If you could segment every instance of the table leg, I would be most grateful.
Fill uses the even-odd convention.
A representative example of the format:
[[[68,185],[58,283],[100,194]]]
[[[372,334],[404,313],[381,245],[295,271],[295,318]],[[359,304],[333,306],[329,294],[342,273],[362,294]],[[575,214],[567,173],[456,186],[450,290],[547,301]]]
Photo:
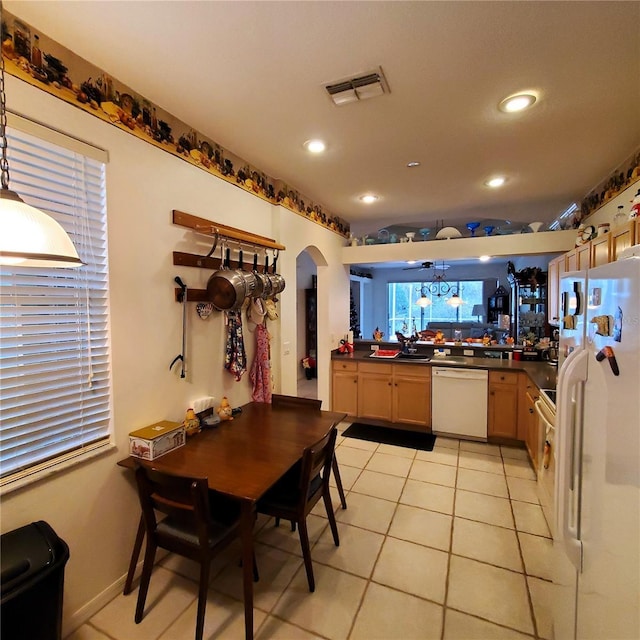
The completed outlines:
[[[132,553],[128,572],[123,591],[123,595],[128,595],[132,589],[132,584],[145,533],[145,528],[143,515],[141,514],[137,532]]]
[[[254,511],[255,505],[247,500],[242,501],[241,520],[242,562],[243,574],[244,599],[245,611],[245,632],[246,640],[252,640],[253,636],[253,596],[254,560],[253,539]]]

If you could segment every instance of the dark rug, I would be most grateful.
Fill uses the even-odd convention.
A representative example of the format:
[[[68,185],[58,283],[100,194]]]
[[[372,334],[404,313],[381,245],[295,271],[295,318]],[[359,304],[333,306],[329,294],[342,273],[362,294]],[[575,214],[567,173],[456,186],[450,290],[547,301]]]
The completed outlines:
[[[432,451],[437,437],[431,434],[376,426],[355,422],[350,425],[342,434],[344,437],[348,437],[386,444],[407,447],[427,451]]]

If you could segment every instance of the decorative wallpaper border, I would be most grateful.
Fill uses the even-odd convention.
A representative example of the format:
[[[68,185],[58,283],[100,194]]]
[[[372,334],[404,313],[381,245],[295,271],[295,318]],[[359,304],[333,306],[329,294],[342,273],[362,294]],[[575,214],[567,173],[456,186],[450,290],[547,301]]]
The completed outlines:
[[[224,180],[269,202],[283,207],[347,238],[350,230],[348,222],[331,213],[282,181],[274,179],[173,116],[98,68],[9,13],[3,9],[1,41],[6,72],[132,135],[145,142],[165,151],[218,178]]]

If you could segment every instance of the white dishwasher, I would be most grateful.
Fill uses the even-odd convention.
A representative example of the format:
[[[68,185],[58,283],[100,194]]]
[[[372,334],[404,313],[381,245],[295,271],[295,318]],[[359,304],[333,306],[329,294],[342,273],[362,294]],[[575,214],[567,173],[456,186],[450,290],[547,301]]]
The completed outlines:
[[[432,367],[432,433],[486,441],[487,437],[488,370],[440,367]]]

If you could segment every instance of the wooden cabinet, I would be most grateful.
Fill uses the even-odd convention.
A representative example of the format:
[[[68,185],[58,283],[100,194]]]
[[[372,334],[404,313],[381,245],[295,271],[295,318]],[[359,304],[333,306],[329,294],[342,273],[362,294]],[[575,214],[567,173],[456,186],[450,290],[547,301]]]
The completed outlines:
[[[541,448],[539,429],[539,423],[534,406],[539,394],[539,390],[526,373],[519,373],[519,398],[518,421],[518,439],[524,441],[531,460],[535,469],[537,469],[539,452]]]
[[[558,325],[560,321],[559,312],[560,307],[559,302],[559,284],[561,275],[565,273],[565,255],[563,254],[549,262],[548,271],[548,322],[552,325]]]
[[[392,365],[379,363],[364,363],[360,362],[358,372],[358,417],[390,421],[392,417]]]
[[[591,246],[591,267],[596,267],[611,262],[611,234],[607,233],[592,240],[590,244]]]
[[[566,271],[577,271],[578,267],[577,248],[575,248],[565,254]]]
[[[353,361],[342,361],[334,360],[332,363],[332,411],[346,413],[350,416],[358,416],[358,363]]]
[[[588,269],[591,265],[591,248],[588,242],[584,245],[582,245],[576,248],[576,263],[577,270],[581,270]]]
[[[489,371],[488,423],[488,436],[512,439],[517,439],[518,435],[518,372],[511,372]]]
[[[510,307],[509,294],[501,285],[492,296],[489,296],[488,301],[487,322],[492,323],[499,323],[501,319],[501,316],[510,313]]]
[[[637,220],[630,220],[622,225],[615,227],[611,232],[611,261],[617,261],[620,252],[640,241],[640,240],[637,236]]]
[[[414,426],[427,429],[431,426],[431,366],[332,360],[332,411],[345,412],[350,416]]]
[[[393,364],[392,416],[392,421],[426,427],[430,427],[431,417],[431,367]]]

